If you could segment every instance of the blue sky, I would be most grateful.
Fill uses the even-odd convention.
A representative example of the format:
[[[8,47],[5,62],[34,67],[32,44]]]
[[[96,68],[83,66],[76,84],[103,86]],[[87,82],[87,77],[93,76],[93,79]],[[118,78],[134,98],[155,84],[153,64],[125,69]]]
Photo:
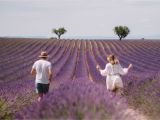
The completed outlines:
[[[64,27],[69,31],[62,38],[78,37],[82,37],[90,36],[112,38],[116,38],[116,37],[113,31],[113,28],[118,25],[124,25],[129,27],[131,31],[130,35],[126,38],[160,38],[160,13],[159,15],[160,9],[160,0],[0,0],[0,36],[20,36],[25,37],[29,36],[56,37],[52,32],[51,32],[53,28]]]

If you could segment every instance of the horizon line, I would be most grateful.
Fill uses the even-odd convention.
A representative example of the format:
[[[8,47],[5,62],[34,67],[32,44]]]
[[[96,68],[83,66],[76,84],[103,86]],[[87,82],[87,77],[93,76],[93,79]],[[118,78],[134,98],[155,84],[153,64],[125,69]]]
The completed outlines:
[[[87,36],[83,36],[77,37],[79,36],[73,37],[72,35],[69,39],[68,37],[69,36],[65,37],[64,37],[59,40],[72,39],[76,39],[74,40],[78,39],[76,40],[80,39],[84,40],[82,39],[86,40],[84,39],[93,40],[119,40],[119,38],[117,37],[109,37],[99,36],[101,37],[95,36],[90,36],[92,37]],[[53,37],[41,36],[0,36],[0,38],[11,38],[16,39],[17,37],[17,39],[21,38],[28,39],[26,38],[31,39],[57,39],[58,41],[58,38],[57,37]],[[121,40],[160,40],[160,38],[139,38],[141,37],[137,38],[131,37],[133,38],[124,38]]]

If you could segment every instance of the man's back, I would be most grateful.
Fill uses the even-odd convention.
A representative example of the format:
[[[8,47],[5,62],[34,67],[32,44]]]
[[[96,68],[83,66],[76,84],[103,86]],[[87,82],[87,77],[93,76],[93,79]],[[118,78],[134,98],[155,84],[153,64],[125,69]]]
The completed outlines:
[[[50,82],[51,84],[52,74],[52,69],[51,71],[52,67],[51,64],[48,60],[47,62],[48,54],[46,51],[41,51],[40,55],[39,56],[40,60],[38,60],[34,63],[32,67],[31,72],[32,75],[36,75],[35,85],[36,89],[36,91],[38,94],[38,101],[41,101],[42,97],[43,99],[44,94],[47,94],[49,90]]]
[[[34,64],[32,68],[34,68],[36,71],[36,83],[40,83],[47,84],[49,83],[49,78],[48,73],[49,75],[49,70],[51,70],[51,63],[50,62],[46,60],[40,59],[41,60],[37,60]]]

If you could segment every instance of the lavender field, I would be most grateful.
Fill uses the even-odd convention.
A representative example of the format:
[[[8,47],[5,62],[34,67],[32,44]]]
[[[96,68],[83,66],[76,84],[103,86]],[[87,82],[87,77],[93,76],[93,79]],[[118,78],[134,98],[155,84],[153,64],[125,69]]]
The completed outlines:
[[[18,39],[0,38],[0,115],[0,119],[37,119],[86,120],[159,120],[160,116],[160,65],[160,41],[152,40],[126,40],[122,41],[110,40],[68,40],[46,39]],[[112,53],[115,54],[123,67],[127,67],[129,63],[133,63],[133,67],[129,74],[123,77],[124,88],[125,90],[123,96],[114,95],[113,93],[106,90],[105,81],[105,77],[102,77],[96,68],[96,65],[100,65],[103,69],[107,61],[107,56]],[[35,60],[37,60],[41,50],[46,50],[49,54],[49,61],[51,61],[53,68],[53,77],[50,91],[41,102],[37,102],[37,96],[35,92],[34,78],[30,73],[31,68]]]

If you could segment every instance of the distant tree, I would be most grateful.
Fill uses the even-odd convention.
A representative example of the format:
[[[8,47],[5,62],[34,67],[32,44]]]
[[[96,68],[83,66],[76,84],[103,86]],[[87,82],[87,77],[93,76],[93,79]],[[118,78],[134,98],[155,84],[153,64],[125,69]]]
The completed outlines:
[[[119,40],[122,40],[122,38],[125,38],[130,32],[129,28],[126,26],[117,26],[114,28],[114,32],[117,36],[118,34]]]
[[[59,40],[62,34],[63,35],[64,34],[68,31],[64,28],[60,28],[56,29],[52,29],[54,30],[52,32],[56,34],[58,37]]]

